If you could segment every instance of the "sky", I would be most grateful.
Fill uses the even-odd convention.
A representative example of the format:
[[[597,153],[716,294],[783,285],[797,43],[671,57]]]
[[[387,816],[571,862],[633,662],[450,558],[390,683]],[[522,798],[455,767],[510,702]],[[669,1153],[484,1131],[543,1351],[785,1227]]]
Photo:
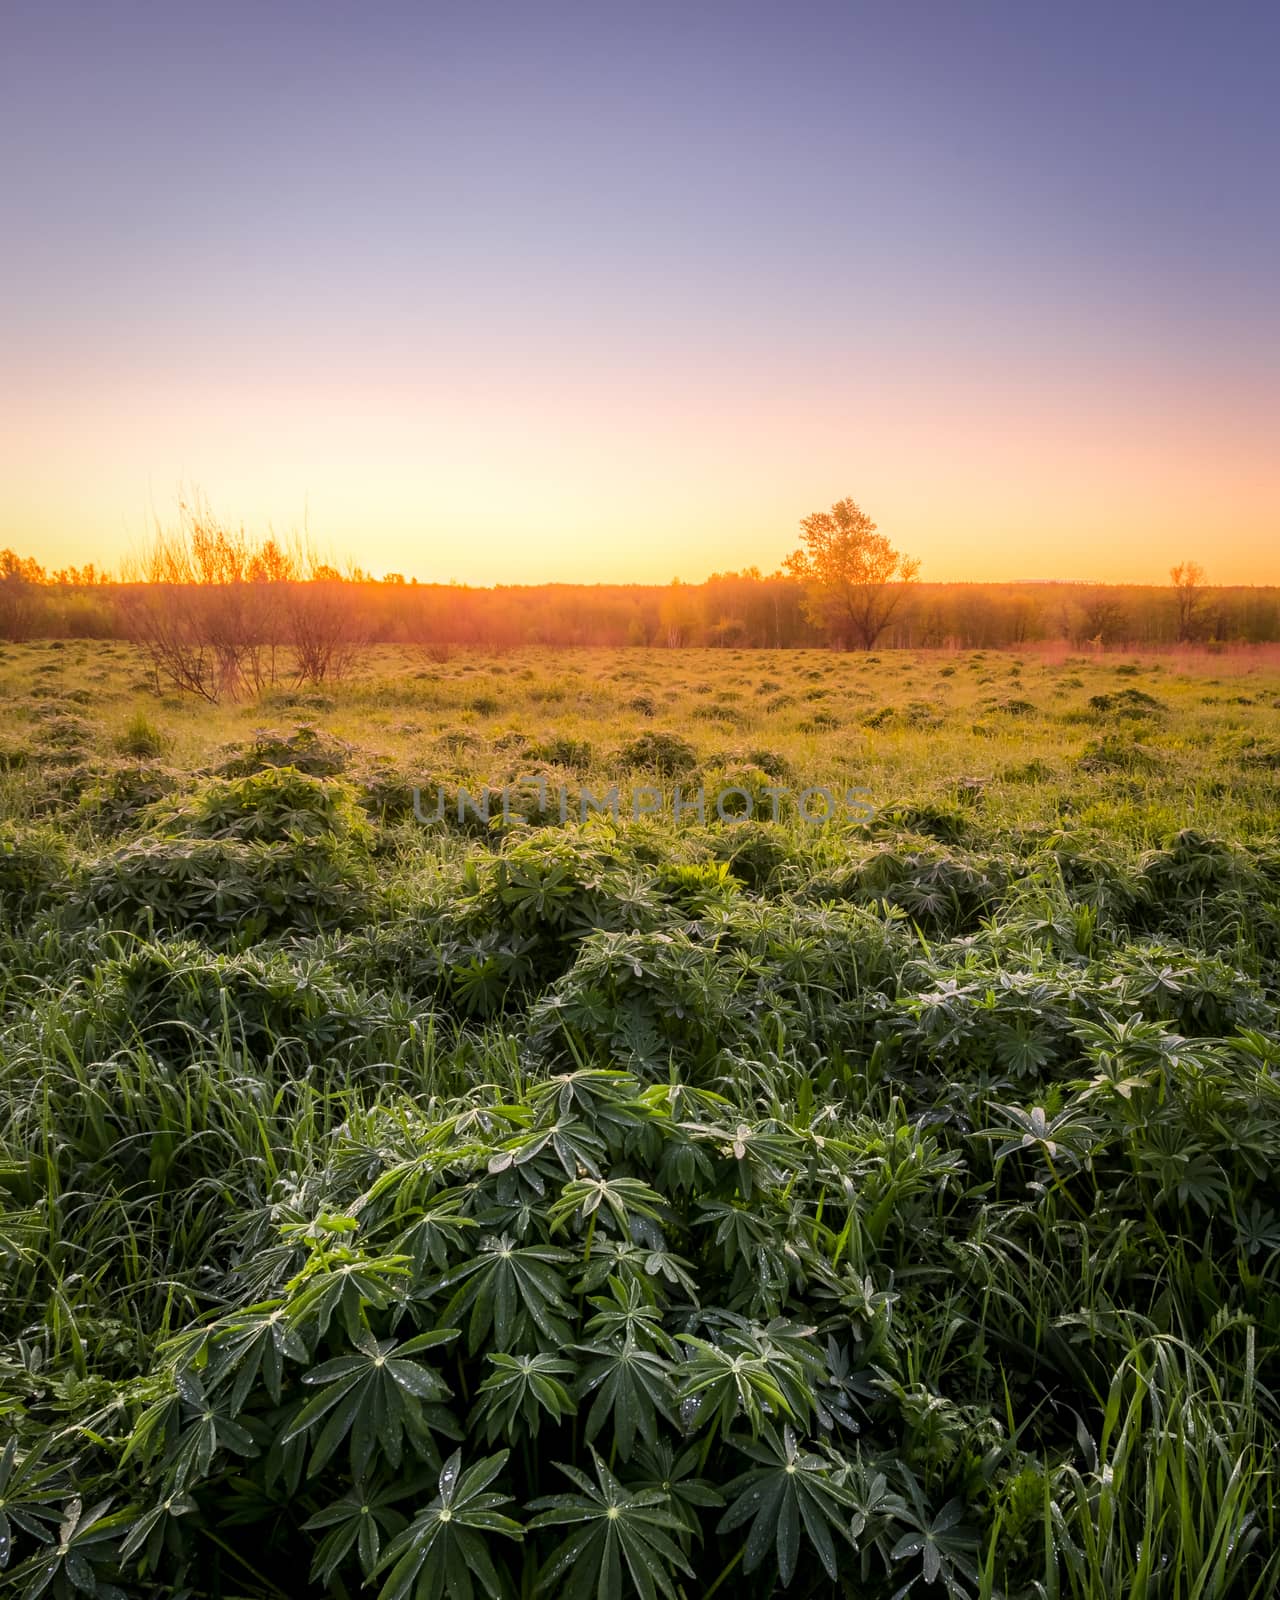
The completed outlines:
[[[1280,582],[1280,14],[1274,3],[998,4],[952,0],[629,3],[160,3],[0,0],[0,542],[47,564],[117,565],[193,490],[250,530],[306,528],[318,546],[375,572],[472,583],[666,581],[783,562],[804,515],[851,495],[931,581],[1043,578],[1163,582],[1173,560],[1199,559],[1213,582]]]

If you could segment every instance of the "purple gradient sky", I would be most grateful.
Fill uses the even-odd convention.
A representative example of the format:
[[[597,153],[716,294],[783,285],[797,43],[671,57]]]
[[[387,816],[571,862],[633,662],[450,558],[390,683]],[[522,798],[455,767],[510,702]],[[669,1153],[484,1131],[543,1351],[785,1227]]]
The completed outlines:
[[[7,4],[0,11],[0,541],[49,562],[115,561],[193,483],[234,521],[298,523],[371,568],[470,581],[698,577],[715,568],[778,564],[803,513],[852,493],[934,578],[1076,576],[1161,581],[1172,558],[1197,555],[1219,581],[1280,581],[1280,6],[1270,5],[338,5]]]

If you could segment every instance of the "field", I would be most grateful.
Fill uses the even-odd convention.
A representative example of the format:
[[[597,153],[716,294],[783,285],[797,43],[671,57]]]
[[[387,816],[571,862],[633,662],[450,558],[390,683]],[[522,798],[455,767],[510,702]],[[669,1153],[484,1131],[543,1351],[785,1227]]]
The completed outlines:
[[[156,693],[129,645],[57,641],[0,647],[0,1586],[22,1596],[633,1596],[1265,1597],[1280,1589],[1280,1412],[1274,1392],[1280,1334],[1280,663],[1264,652],[1121,655],[692,650],[373,652],[350,682],[210,708]],[[512,784],[486,821],[473,800]]]

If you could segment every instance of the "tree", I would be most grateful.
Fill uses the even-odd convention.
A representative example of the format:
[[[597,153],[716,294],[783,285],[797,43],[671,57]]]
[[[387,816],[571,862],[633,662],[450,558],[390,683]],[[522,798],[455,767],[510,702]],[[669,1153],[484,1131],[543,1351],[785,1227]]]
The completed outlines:
[[[1202,614],[1207,597],[1204,592],[1205,571],[1197,562],[1186,560],[1170,568],[1170,577],[1175,589],[1178,617],[1178,643],[1193,642],[1202,632],[1205,619]]]
[[[44,571],[33,558],[22,558],[10,549],[0,550],[0,638],[18,643],[31,636],[36,620],[36,589],[47,580]]]
[[[906,587],[918,574],[920,560],[902,556],[854,501],[848,498],[835,503],[829,512],[815,512],[801,521],[802,546],[787,559],[787,570],[806,587],[805,611],[811,621],[826,630],[832,641],[847,649],[852,642],[864,649],[871,649],[890,622],[905,595]]]
[[[659,611],[660,637],[669,648],[676,648],[691,643],[702,624],[702,593],[698,587],[674,579],[663,595]]]
[[[356,664],[366,645],[365,631],[357,606],[359,584],[368,580],[358,567],[352,569],[353,575],[346,578],[335,567],[319,558],[307,545],[300,546],[299,565],[305,581],[290,583],[287,590],[290,641],[294,651],[296,676],[299,682],[321,683],[345,678]]]
[[[1115,592],[1102,586],[1084,592],[1081,598],[1078,624],[1075,630],[1076,641],[1080,644],[1090,644],[1099,649],[1127,638],[1131,627],[1131,622],[1126,608]]]

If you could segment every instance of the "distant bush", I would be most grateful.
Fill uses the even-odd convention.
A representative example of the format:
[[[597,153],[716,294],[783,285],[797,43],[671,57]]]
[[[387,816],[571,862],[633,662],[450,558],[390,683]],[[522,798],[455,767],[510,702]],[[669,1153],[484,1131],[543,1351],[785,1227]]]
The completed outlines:
[[[1240,752],[1240,760],[1248,766],[1269,771],[1280,771],[1280,742],[1263,739],[1255,739],[1249,741]]]
[[[340,775],[346,770],[352,758],[351,746],[309,725],[303,725],[290,735],[259,729],[247,746],[233,748],[217,770],[224,776],[248,776],[272,767],[291,767],[315,777],[331,777]]]
[[[774,780],[785,781],[793,776],[793,767],[786,755],[779,751],[769,748],[755,747],[746,751],[745,759],[748,764],[759,768]]]
[[[411,771],[392,760],[374,758],[349,770],[349,779],[365,812],[381,825],[410,821],[414,817],[415,791],[419,796],[420,809],[425,802],[420,795],[424,787],[422,774]]]
[[[714,704],[695,706],[690,714],[694,720],[720,723],[729,726],[739,726],[746,720],[742,713],[733,706],[718,702]]]
[[[705,793],[708,822],[732,818],[766,820],[786,819],[797,814],[794,797],[779,792],[782,787],[768,771],[749,762],[730,761],[723,765],[711,765],[701,771],[699,781]],[[719,808],[724,809],[725,819],[719,818]]]
[[[871,831],[878,835],[906,832],[926,836],[945,844],[960,844],[974,833],[973,818],[957,804],[930,802],[902,802],[888,803],[879,809],[870,825]]]
[[[1162,766],[1162,757],[1157,750],[1114,735],[1107,735],[1104,739],[1088,742],[1078,759],[1077,766],[1084,772],[1151,772]]]
[[[594,754],[592,746],[588,740],[561,736],[535,743],[528,752],[530,759],[562,767],[581,775],[588,772],[592,764]]]
[[[1165,709],[1156,698],[1140,690],[1128,688],[1112,693],[1100,693],[1089,698],[1088,705],[1090,710],[1101,715],[1114,715],[1133,718],[1148,717]]]
[[[78,760],[93,749],[95,734],[94,726],[83,716],[61,710],[55,705],[42,717],[37,726],[37,737],[44,747],[47,759]]]
[[[143,712],[138,710],[115,741],[115,747],[121,754],[144,759],[156,758],[165,754],[171,746],[171,739]]]
[[[797,723],[798,731],[805,733],[822,732],[837,728],[841,725],[840,718],[832,712],[821,710]]]
[[[1034,757],[1028,762],[1013,764],[1003,769],[1001,776],[1005,782],[1032,784],[1041,784],[1051,781],[1054,775],[1054,769],[1049,763],[1038,757]]]
[[[750,1053],[765,1050],[778,1029],[795,1028],[817,1042],[838,1040],[845,1049],[864,1043],[880,1012],[874,993],[891,978],[895,953],[902,949],[894,926],[873,915],[852,909],[756,908],[744,903],[719,915],[710,929],[591,934],[584,940],[571,969],[530,1011],[534,1042],[554,1054],[578,1048],[604,1052],[648,1073],[660,1072],[674,1055],[687,1071],[708,1070],[721,1051]],[[871,996],[866,1012],[857,1002]]]
[[[654,927],[661,918],[659,902],[640,872],[625,865],[621,856],[607,844],[554,833],[517,841],[502,853],[478,856],[466,865],[456,913],[473,933],[498,932],[529,941],[527,948],[536,968],[545,974],[562,970],[573,958],[573,945],[594,930]]]
[[[627,768],[646,771],[660,777],[674,777],[692,771],[697,764],[697,755],[693,746],[686,740],[675,734],[656,731],[639,735],[620,749],[617,759]]]

